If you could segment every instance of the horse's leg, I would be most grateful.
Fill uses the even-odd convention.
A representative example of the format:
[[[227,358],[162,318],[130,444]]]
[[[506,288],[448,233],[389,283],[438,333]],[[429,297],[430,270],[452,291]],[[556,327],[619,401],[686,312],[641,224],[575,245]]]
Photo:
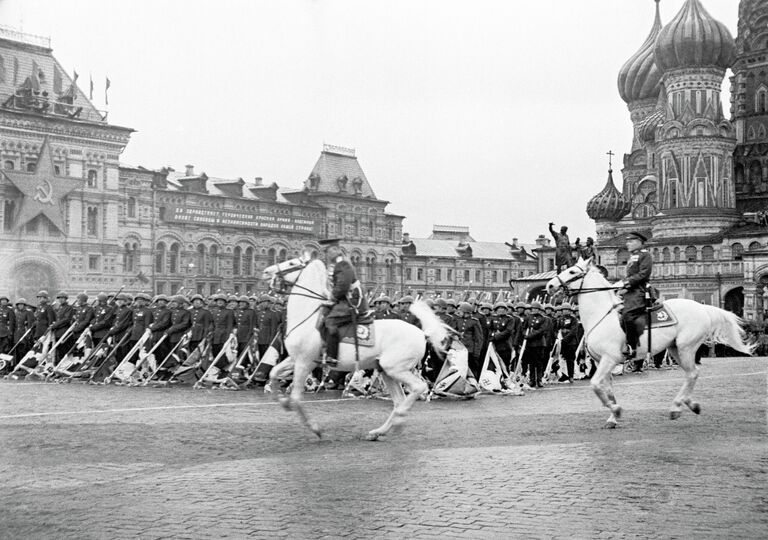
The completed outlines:
[[[294,375],[291,393],[289,399],[289,406],[296,411],[304,425],[320,438],[322,437],[322,432],[317,422],[309,418],[301,402],[306,379],[313,366],[313,362],[304,358],[299,358],[295,360],[294,369]]]
[[[393,369],[392,367],[386,368],[382,364],[382,369],[393,379],[396,384],[403,384],[407,389],[409,393],[402,402],[393,409],[392,427],[397,431],[401,429],[406,415],[416,401],[422,394],[428,390],[428,385],[411,371],[408,365],[404,365],[398,366]]]
[[[286,410],[290,410],[290,401],[287,396],[280,393],[280,379],[286,372],[294,368],[293,358],[289,357],[279,363],[270,370],[269,377],[269,382],[265,387],[265,393],[269,387],[269,392],[274,394],[279,402]]]
[[[400,383],[392,379],[389,375],[384,372],[381,372],[381,376],[384,381],[393,401],[393,409],[389,416],[383,425],[369,432],[366,437],[367,440],[372,441],[378,440],[379,437],[386,434],[391,429],[396,410],[402,403],[405,399],[406,396]]]
[[[593,390],[605,407],[611,409],[611,414],[606,422],[606,427],[611,428],[615,428],[623,410],[616,402],[610,382],[611,371],[615,365],[613,359],[604,354],[597,366],[596,371],[591,380],[591,385]]]
[[[682,387],[673,401],[673,404],[670,410],[670,419],[674,420],[680,417],[682,409],[682,404],[688,406],[693,413],[700,414],[700,403],[693,401],[691,395],[696,381],[698,377],[698,369],[695,364],[695,350],[692,348],[682,348],[674,347],[669,349],[671,354],[682,368],[685,372],[685,378]]]

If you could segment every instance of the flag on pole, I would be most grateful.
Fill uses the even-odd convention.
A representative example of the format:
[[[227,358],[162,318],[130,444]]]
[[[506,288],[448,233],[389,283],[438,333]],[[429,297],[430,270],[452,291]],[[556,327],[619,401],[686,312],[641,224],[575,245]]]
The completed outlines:
[[[89,95],[89,99],[92,100],[93,100],[93,94],[94,86],[93,81],[92,74],[89,74],[90,80]]]
[[[110,79],[107,76],[105,84],[105,104],[108,105],[108,91],[111,85]]]

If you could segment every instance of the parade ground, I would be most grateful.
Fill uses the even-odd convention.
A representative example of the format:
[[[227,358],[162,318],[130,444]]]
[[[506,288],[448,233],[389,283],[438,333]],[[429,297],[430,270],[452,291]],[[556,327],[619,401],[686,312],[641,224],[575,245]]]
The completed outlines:
[[[378,442],[364,441],[365,432],[383,423],[392,403],[376,399],[341,399],[338,391],[309,395],[308,413],[320,420],[326,435],[319,441],[261,390],[237,392],[183,388],[158,389],[0,381],[0,538],[432,538],[765,538],[768,534],[768,453],[766,419],[766,358],[705,359],[695,393],[703,408],[700,417],[686,410],[678,421],[669,420],[668,409],[682,381],[682,370],[663,370],[616,377],[616,397],[626,411],[617,430],[602,429],[607,416],[586,381],[553,386],[519,396],[482,395],[473,400],[417,402],[403,432]]]

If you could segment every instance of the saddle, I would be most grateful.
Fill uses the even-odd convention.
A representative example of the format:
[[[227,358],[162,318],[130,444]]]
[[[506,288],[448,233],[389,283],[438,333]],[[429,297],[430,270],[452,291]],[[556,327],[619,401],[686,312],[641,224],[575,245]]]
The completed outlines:
[[[376,342],[375,337],[374,322],[373,318],[369,317],[355,324],[346,325],[339,328],[340,343],[345,343],[354,345],[356,344],[361,347],[374,347]]]
[[[662,303],[656,303],[650,308],[651,320],[651,328],[660,328],[677,325],[678,321],[675,315]],[[644,322],[647,317],[643,317]]]

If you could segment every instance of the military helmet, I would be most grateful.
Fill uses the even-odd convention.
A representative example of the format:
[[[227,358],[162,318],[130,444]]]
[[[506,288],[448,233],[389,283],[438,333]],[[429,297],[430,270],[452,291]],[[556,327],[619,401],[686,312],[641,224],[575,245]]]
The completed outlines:
[[[38,298],[44,298],[48,299],[49,298],[49,294],[46,290],[42,290],[38,292],[36,296]]]
[[[129,294],[120,292],[116,297],[116,300],[121,300],[126,301],[130,300],[130,296]]]
[[[444,308],[447,304],[446,300],[440,297],[433,301],[435,306]]]
[[[264,302],[272,302],[272,297],[267,294],[262,294],[258,297],[258,301],[259,303]]]
[[[499,308],[506,308],[508,307],[506,303],[502,301],[498,301],[500,302],[496,302],[493,306],[493,310],[495,310]]]
[[[106,294],[102,292],[97,295],[97,300],[100,301],[106,301],[108,298],[107,294]]]
[[[170,298],[170,302],[174,302],[181,306],[186,302],[186,298],[182,295],[175,295]]]
[[[474,311],[474,307],[468,302],[460,302],[458,306],[459,311],[466,313],[471,313]]]
[[[250,301],[247,295],[242,295],[238,297],[235,299],[239,302],[242,302],[249,303]]]
[[[158,294],[155,298],[154,300],[155,302],[162,301],[168,302],[169,300],[168,296],[167,296],[164,294]]]
[[[446,304],[454,307],[458,307],[458,303],[455,299],[451,298],[445,300]]]
[[[478,301],[477,297],[473,296],[469,298],[468,298],[467,302],[473,305],[475,305],[479,302]]]
[[[541,310],[542,309],[542,305],[541,303],[537,301],[533,301],[530,305],[530,309],[537,309]]]
[[[201,300],[199,301],[204,301],[204,299],[202,295],[200,294],[195,294],[191,297],[190,301]]]
[[[525,303],[523,306],[524,309],[531,309],[531,304],[529,303]]]
[[[77,296],[77,300],[83,302],[87,302],[88,298],[88,295],[85,293],[79,293]]]
[[[15,305],[23,304],[23,305],[27,306],[28,304],[26,299],[22,297],[23,298],[18,298],[15,303]]]
[[[398,302],[399,304],[412,303],[414,302],[414,298],[413,297],[409,295],[404,295]]]
[[[544,303],[543,305],[543,309],[554,309],[554,306],[550,303]]]
[[[0,300],[6,299],[5,300],[9,302],[10,302],[10,298],[8,296],[0,294]]]
[[[573,310],[573,307],[568,303],[564,303],[560,306],[562,310]]]
[[[57,299],[62,298],[68,299],[68,295],[66,292],[62,291],[60,291],[56,296]]]
[[[381,296],[374,301],[374,304],[378,303],[382,303],[386,302],[386,303],[391,305],[392,303],[390,297],[386,296]]]
[[[431,308],[432,308],[435,306],[435,302],[433,299],[429,298],[428,297],[425,301],[426,304]]]
[[[147,294],[142,292],[140,292],[135,295],[134,299],[137,300],[143,300],[149,302],[151,302],[152,298]]]
[[[526,305],[525,302],[519,301],[514,304],[514,308],[517,309],[517,308],[521,308],[525,309]]]

